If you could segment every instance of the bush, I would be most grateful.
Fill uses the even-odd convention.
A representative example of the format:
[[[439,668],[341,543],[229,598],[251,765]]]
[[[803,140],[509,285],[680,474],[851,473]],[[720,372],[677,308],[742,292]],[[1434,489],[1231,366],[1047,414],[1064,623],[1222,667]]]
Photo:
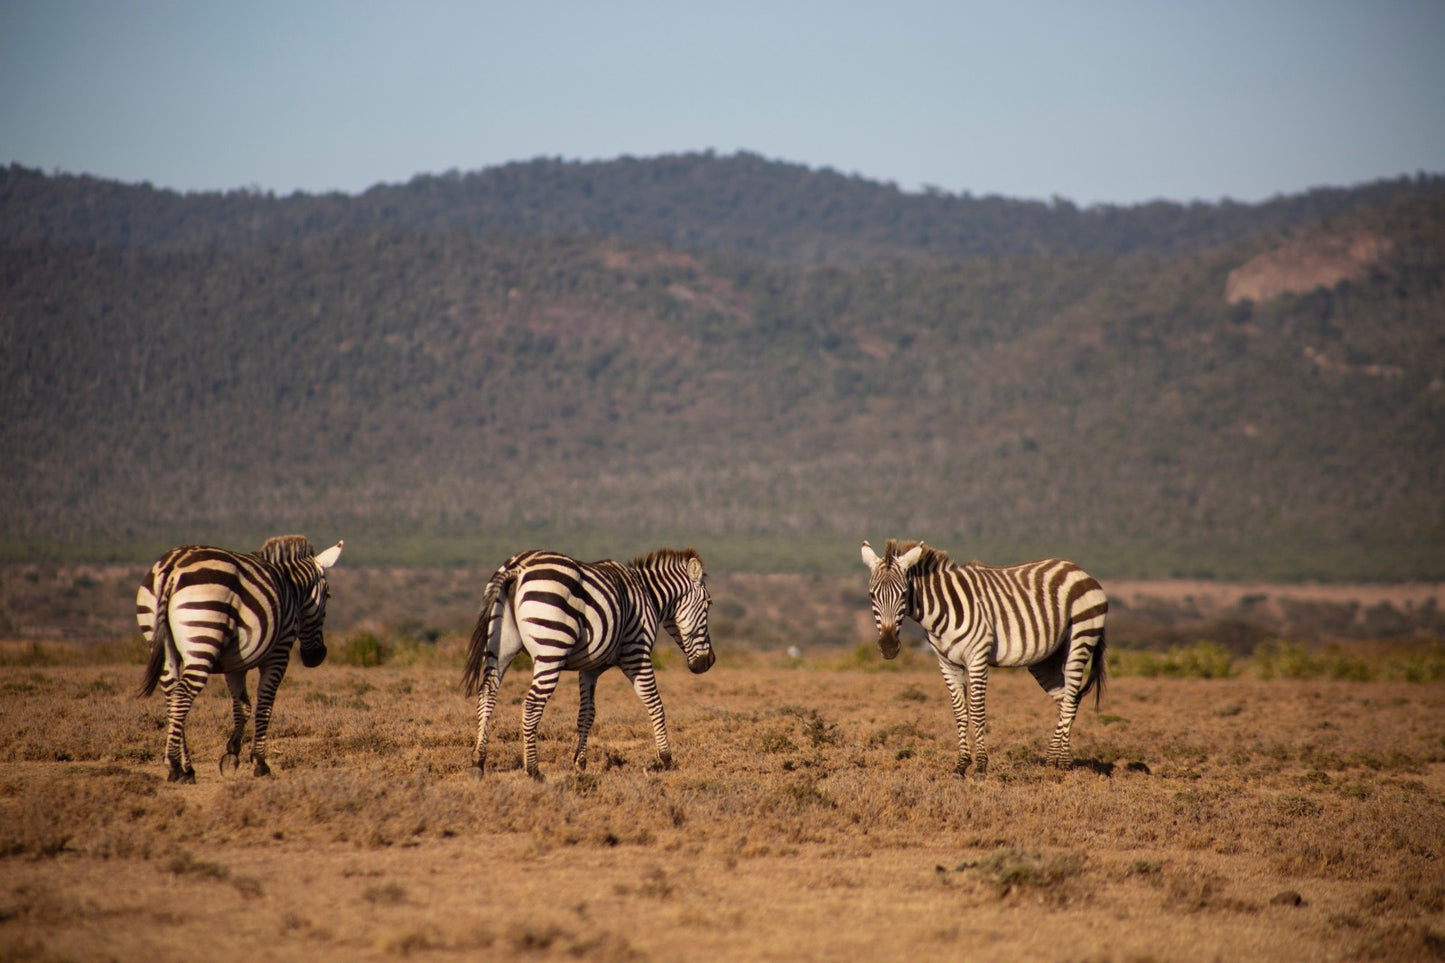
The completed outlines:
[[[1445,680],[1445,644],[1438,640],[1432,640],[1421,648],[1407,652],[1394,658],[1396,670],[1405,681],[1414,682],[1435,682]]]
[[[337,649],[333,657],[340,664],[362,667],[377,667],[383,665],[392,656],[392,646],[384,643],[373,632],[362,630],[351,633]]]
[[[1107,656],[1110,673],[1121,676],[1136,675],[1148,677],[1193,678],[1211,679],[1216,678],[1229,678],[1235,674],[1233,654],[1226,648],[1215,642],[1201,642],[1189,647],[1173,647],[1166,652],[1110,651]]]
[[[1286,678],[1297,679],[1330,678],[1357,681],[1369,681],[1375,677],[1374,668],[1364,658],[1346,653],[1337,644],[1313,653],[1297,643],[1276,641],[1263,644],[1257,649],[1252,662],[1255,673],[1262,679]]]

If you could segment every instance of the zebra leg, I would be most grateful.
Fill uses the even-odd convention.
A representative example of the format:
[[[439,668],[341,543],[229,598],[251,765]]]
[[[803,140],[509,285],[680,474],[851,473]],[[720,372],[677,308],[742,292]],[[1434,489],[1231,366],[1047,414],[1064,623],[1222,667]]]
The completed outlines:
[[[228,763],[233,775],[239,768],[239,754],[244,738],[245,727],[250,715],[250,699],[246,684],[246,673],[242,671],[228,672],[225,677],[232,698],[233,720],[233,728],[226,745],[226,751],[219,761],[220,774],[225,775]]]
[[[1082,689],[1085,681],[1090,658],[1097,638],[1074,636],[1067,649],[1067,661],[1060,660],[1058,692],[1055,696],[1059,703],[1059,718],[1049,748],[1047,763],[1065,770],[1072,767],[1071,730],[1076,717]]]
[[[522,638],[517,628],[510,600],[498,602],[498,608],[488,629],[487,649],[481,683],[478,693],[477,716],[477,735],[472,757],[474,775],[479,778],[484,774],[485,763],[491,722],[501,684],[510,665],[523,646]]]
[[[1066,683],[1065,663],[1069,656],[1069,645],[1062,645],[1042,661],[1027,668],[1048,695],[1055,701],[1059,708],[1059,717],[1049,743],[1045,764],[1065,768],[1069,767],[1068,733],[1077,709],[1077,687],[1074,687],[1074,693],[1070,710],[1069,687]]]
[[[166,755],[169,765],[168,781],[190,784],[195,782],[195,771],[191,763],[185,733],[185,722],[195,698],[204,685],[207,676],[203,667],[200,674],[184,675],[166,685],[165,694],[167,699],[168,725],[166,748]]]
[[[595,689],[599,673],[595,671],[580,671],[579,677],[578,743],[574,755],[574,768],[579,772],[585,771],[587,766],[587,745],[590,731],[595,719]]]
[[[537,739],[541,720],[545,707],[560,678],[561,663],[536,660],[534,664],[534,671],[531,685],[524,702],[523,723],[522,729],[524,745],[524,769],[531,778],[540,779]]]
[[[290,646],[289,642],[285,646],[278,644],[273,650],[279,656],[261,665],[256,702],[252,756],[254,762],[253,775],[258,777],[271,775],[271,771],[266,759],[266,739],[275,696],[286,670],[289,659]]]
[[[641,663],[624,664],[620,667],[633,686],[635,691],[647,710],[652,724],[659,766],[663,769],[672,769],[674,764],[666,729],[663,705],[656,685],[655,672],[651,662],[650,653],[644,653]]]
[[[938,660],[943,677],[949,691],[957,729],[958,745],[956,772],[960,775],[965,775],[973,761],[968,747],[967,734],[968,728],[967,705],[967,678],[963,667],[951,662],[942,654],[937,655]]]
[[[1071,730],[1078,708],[1078,696],[1076,692],[1067,692],[1059,701],[1059,719],[1050,743],[1047,758],[1047,764],[1062,769],[1072,768],[1072,758],[1070,742]]]
[[[986,718],[985,703],[988,675],[988,664],[985,658],[979,658],[973,664],[966,667],[967,685],[967,712],[972,733],[974,776],[981,777],[986,774],[988,767],[988,753],[986,743]]]

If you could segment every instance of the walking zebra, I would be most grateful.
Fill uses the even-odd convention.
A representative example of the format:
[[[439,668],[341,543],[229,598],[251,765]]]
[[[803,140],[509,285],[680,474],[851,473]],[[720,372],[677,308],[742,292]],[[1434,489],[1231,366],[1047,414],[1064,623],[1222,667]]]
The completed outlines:
[[[620,668],[649,712],[660,765],[671,769],[672,756],[651,656],[659,628],[664,626],[681,648],[693,673],[706,672],[715,662],[707,622],[711,599],[705,581],[703,559],[693,550],[660,549],[626,564],[610,560],[586,563],[549,551],[528,551],[510,557],[489,580],[469,647],[463,683],[467,696],[477,695],[477,733],[473,759],[478,777],[483,773],[491,718],[505,670],[523,647],[533,660],[533,674],[523,711],[524,767],[529,776],[538,777],[537,733],[543,712],[563,669],[579,673],[578,743],[572,760],[578,772],[586,769],[588,736],[595,717],[594,693],[598,676],[612,665]]]
[[[293,640],[299,639],[301,660],[309,668],[320,664],[327,654],[322,631],[328,594],[326,572],[340,557],[342,541],[318,555],[305,537],[292,535],[270,538],[259,552],[243,554],[206,546],[189,545],[173,549],[156,561],[136,594],[137,621],[151,652],[138,695],[149,696],[159,683],[167,698],[168,724],[166,747],[170,782],[194,783],[195,776],[185,738],[185,721],[192,704],[211,674],[224,673],[232,699],[233,727],[219,765],[224,775],[227,763],[236,771],[250,705],[245,673],[259,667],[252,755],[255,776],[269,775],[265,742],[274,698],[286,670]]]
[[[1048,748],[1047,762],[1062,768],[1071,766],[1070,733],[1081,698],[1096,687],[1096,708],[1105,682],[1105,625],[1108,601],[1098,582],[1072,562],[1054,558],[1003,567],[987,567],[975,561],[961,566],[943,552],[912,542],[905,543],[900,554],[896,540],[888,539],[881,559],[865,540],[861,558],[870,571],[869,593],[883,657],[893,659],[899,650],[898,625],[907,616],[924,627],[949,690],[958,731],[958,772],[963,775],[972,763],[978,776],[987,772],[988,756],[985,737],[985,698],[989,666],[1026,666],[1059,707],[1058,721]],[[969,753],[967,735],[971,724],[973,752]]]

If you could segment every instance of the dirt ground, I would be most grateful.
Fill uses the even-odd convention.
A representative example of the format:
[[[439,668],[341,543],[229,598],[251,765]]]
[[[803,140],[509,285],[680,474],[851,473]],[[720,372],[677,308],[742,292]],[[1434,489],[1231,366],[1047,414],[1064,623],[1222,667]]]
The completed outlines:
[[[588,773],[569,771],[576,689],[561,687],[543,719],[542,782],[525,778],[517,732],[525,673],[506,679],[490,771],[479,781],[468,770],[473,715],[452,665],[292,668],[278,698],[270,779],[217,773],[229,711],[224,686],[214,680],[198,702],[189,730],[200,781],[183,787],[164,782],[162,701],[135,699],[136,665],[0,667],[0,957],[7,959],[390,959],[803,960],[872,959],[1229,960],[1434,959],[1445,953],[1445,683],[1114,677],[1100,709],[1080,712],[1072,771],[1042,766],[1052,706],[1025,672],[997,670],[989,686],[992,769],[985,779],[955,776],[953,724],[938,671],[913,652],[882,670],[878,660],[723,651],[713,672],[691,677],[676,661],[659,673],[678,767],[657,771],[645,712],[617,673],[603,677]]]

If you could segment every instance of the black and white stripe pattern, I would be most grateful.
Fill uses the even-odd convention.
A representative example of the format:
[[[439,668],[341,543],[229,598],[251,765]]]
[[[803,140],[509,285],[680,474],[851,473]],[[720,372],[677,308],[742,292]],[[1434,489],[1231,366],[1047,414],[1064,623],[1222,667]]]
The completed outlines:
[[[250,705],[245,679],[247,670],[259,668],[252,755],[255,776],[270,774],[266,759],[266,735],[275,694],[288,665],[292,641],[298,640],[303,665],[318,666],[327,655],[322,632],[328,594],[326,570],[335,564],[342,550],[341,541],[318,556],[305,537],[291,535],[269,539],[260,552],[243,554],[206,546],[189,545],[173,549],[156,561],[136,594],[137,621],[151,651],[139,694],[148,697],[159,683],[167,698],[168,724],[166,747],[170,781],[195,782],[185,736],[185,720],[192,704],[211,674],[224,673],[232,697],[233,728],[219,766],[237,768]]]
[[[978,776],[986,773],[988,760],[985,736],[985,698],[989,666],[1026,667],[1059,705],[1058,721],[1048,748],[1047,762],[1065,769],[1071,765],[1070,733],[1081,698],[1096,686],[1096,707],[1105,681],[1105,622],[1109,603],[1098,582],[1070,561],[1054,558],[1003,567],[988,567],[975,561],[961,566],[941,552],[912,541],[900,547],[890,538],[881,559],[865,540],[861,558],[870,571],[869,592],[883,656],[891,659],[899,652],[898,626],[906,616],[924,627],[950,692],[958,731],[958,773],[965,773],[972,763]],[[973,750],[970,756],[967,737],[971,727]]]
[[[612,665],[620,668],[649,712],[660,765],[671,768],[672,755],[650,654],[660,628],[666,628],[683,650],[692,673],[703,673],[715,663],[707,625],[711,599],[705,582],[703,561],[695,551],[662,549],[626,564],[608,560],[586,563],[549,551],[527,551],[509,558],[489,580],[469,648],[463,683],[468,696],[477,695],[477,732],[473,760],[478,776],[484,768],[490,721],[505,670],[523,647],[533,660],[533,674],[523,712],[524,767],[529,776],[538,777],[537,734],[544,708],[565,669],[579,673],[578,741],[572,762],[579,772],[587,766],[587,740],[595,717],[594,693],[598,676]]]

